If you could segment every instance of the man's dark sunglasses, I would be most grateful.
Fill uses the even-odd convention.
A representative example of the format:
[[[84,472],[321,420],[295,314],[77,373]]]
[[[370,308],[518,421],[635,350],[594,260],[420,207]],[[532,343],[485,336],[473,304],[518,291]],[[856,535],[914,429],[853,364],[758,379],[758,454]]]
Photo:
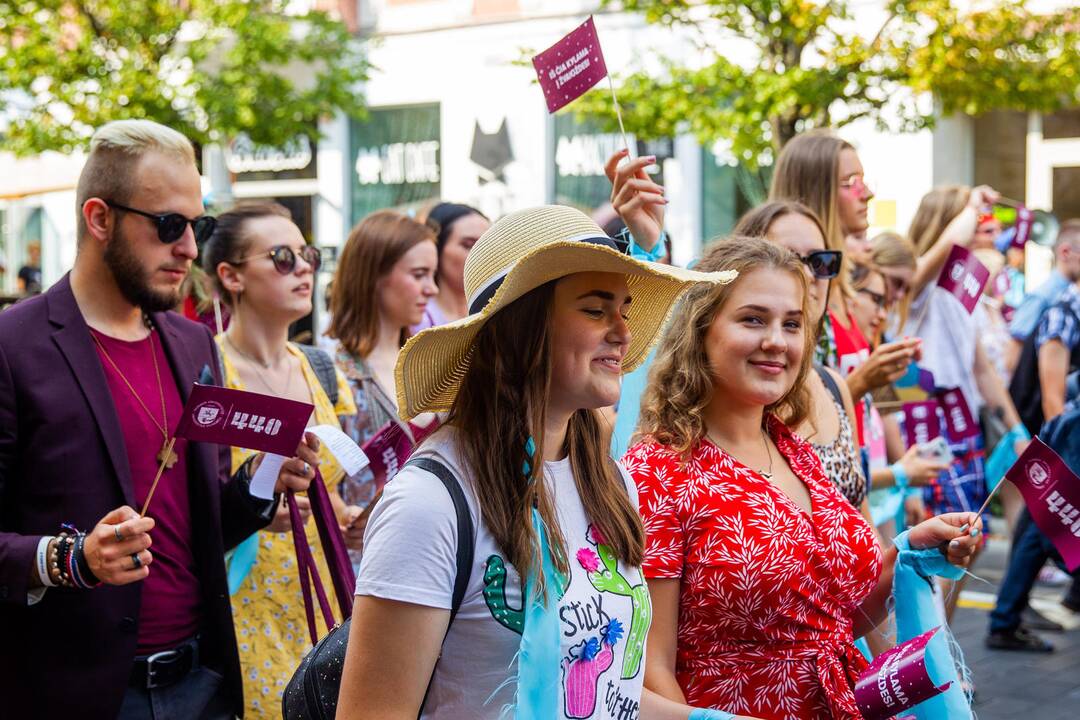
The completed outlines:
[[[842,261],[842,251],[835,251],[825,250],[823,251],[815,251],[799,258],[810,270],[816,279],[831,279],[836,277],[840,272]]]
[[[182,237],[188,225],[192,226],[196,242],[200,245],[209,239],[216,225],[216,218],[208,215],[203,215],[194,219],[190,219],[179,213],[154,214],[106,200],[106,204],[115,209],[139,215],[151,219],[155,224],[159,240],[163,243],[168,244],[175,242]]]
[[[285,245],[273,246],[269,251],[261,252],[230,263],[234,265],[238,265],[255,258],[270,257],[276,270],[283,275],[291,274],[295,269],[297,252]],[[317,272],[321,265],[321,252],[319,248],[309,245],[305,245],[299,250],[299,254],[307,264],[311,266],[313,272]]]

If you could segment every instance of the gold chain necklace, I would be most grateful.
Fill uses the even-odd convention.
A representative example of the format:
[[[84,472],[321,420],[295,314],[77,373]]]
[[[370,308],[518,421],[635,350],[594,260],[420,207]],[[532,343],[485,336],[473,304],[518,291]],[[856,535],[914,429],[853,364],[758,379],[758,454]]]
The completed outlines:
[[[762,440],[767,453],[768,461],[768,471],[751,468],[766,480],[771,482],[774,474],[773,469],[773,461],[771,453],[771,449],[769,445],[764,425],[761,429]],[[715,445],[733,458],[735,456],[727,451],[722,444],[712,437],[707,431],[705,436]],[[751,467],[737,458],[735,459],[744,465]]]
[[[178,457],[174,450],[169,449],[167,457],[165,452],[168,445],[168,423],[166,405],[156,355],[156,350],[153,338],[154,332],[152,327],[149,335],[152,360],[160,399],[163,420],[160,424],[103,345],[95,330],[91,329],[91,336],[101,353],[121,379],[163,437],[163,443],[156,455],[157,462],[170,469],[177,463]]]

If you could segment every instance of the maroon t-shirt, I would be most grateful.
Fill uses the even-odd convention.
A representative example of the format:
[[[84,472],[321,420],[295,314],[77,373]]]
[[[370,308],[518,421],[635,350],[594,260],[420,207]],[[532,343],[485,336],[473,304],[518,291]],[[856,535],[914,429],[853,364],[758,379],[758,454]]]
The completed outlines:
[[[201,615],[200,590],[192,549],[192,529],[186,458],[187,440],[178,439],[174,447],[178,460],[172,468],[164,471],[147,512],[156,522],[151,532],[153,561],[143,587],[138,633],[137,652],[141,655],[172,648],[197,634]],[[153,481],[158,465],[157,455],[163,443],[161,390],[164,394],[168,432],[174,428],[182,412],[183,404],[176,382],[156,331],[143,341],[129,342],[109,337],[91,330],[145,405],[145,410],[95,342],[119,419],[132,478],[137,511],[141,509]],[[155,373],[151,352],[156,354],[161,392]]]

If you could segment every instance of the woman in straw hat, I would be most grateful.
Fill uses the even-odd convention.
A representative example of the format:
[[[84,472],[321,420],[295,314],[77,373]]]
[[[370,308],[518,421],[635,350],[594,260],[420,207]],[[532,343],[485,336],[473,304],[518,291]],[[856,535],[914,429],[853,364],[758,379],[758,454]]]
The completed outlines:
[[[648,541],[644,565],[654,610],[645,685],[673,701],[730,709],[775,720],[858,719],[853,683],[867,663],[852,641],[884,620],[898,550],[881,551],[873,529],[829,481],[812,446],[792,431],[810,414],[810,396],[805,381],[811,370],[813,344],[808,283],[799,256],[762,239],[737,238],[712,245],[697,267],[739,275],[736,281],[718,288],[693,288],[683,300],[680,321],[670,324],[659,349],[641,411],[642,440],[625,455],[626,467],[637,484]],[[931,572],[947,560],[965,564],[974,549],[979,519],[971,512],[927,520],[897,542],[925,550]]]
[[[608,455],[608,432],[596,411],[617,401],[621,374],[642,362],[676,300],[695,283],[728,283],[732,274],[703,274],[637,261],[622,253],[594,222],[570,207],[549,206],[512,213],[495,224],[474,246],[464,267],[469,316],[413,336],[403,349],[396,368],[397,394],[403,418],[423,412],[448,412],[447,421],[415,454],[442,463],[462,485],[476,530],[474,558],[461,608],[450,624],[458,529],[452,498],[434,474],[407,465],[386,488],[369,521],[340,696],[339,718],[411,717],[448,718],[498,718],[512,705],[517,718],[687,718],[691,708],[642,692],[643,659],[652,606],[639,569],[645,544],[634,485]]]

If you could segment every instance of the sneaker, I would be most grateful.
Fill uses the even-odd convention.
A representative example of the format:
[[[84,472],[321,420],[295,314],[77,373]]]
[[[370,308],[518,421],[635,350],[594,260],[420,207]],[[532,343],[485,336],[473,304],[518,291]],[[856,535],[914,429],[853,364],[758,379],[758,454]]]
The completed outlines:
[[[1071,576],[1052,564],[1046,564],[1040,571],[1038,575],[1038,582],[1044,584],[1054,586],[1061,586],[1072,580]]]
[[[1033,632],[1021,626],[1013,630],[989,632],[984,642],[988,648],[1000,650],[1009,650],[1046,653],[1054,651],[1054,646]]]
[[[1022,612],[1021,621],[1023,626],[1031,630],[1053,632],[1064,632],[1064,627],[1060,624],[1046,617],[1035,609],[1029,606]]]

